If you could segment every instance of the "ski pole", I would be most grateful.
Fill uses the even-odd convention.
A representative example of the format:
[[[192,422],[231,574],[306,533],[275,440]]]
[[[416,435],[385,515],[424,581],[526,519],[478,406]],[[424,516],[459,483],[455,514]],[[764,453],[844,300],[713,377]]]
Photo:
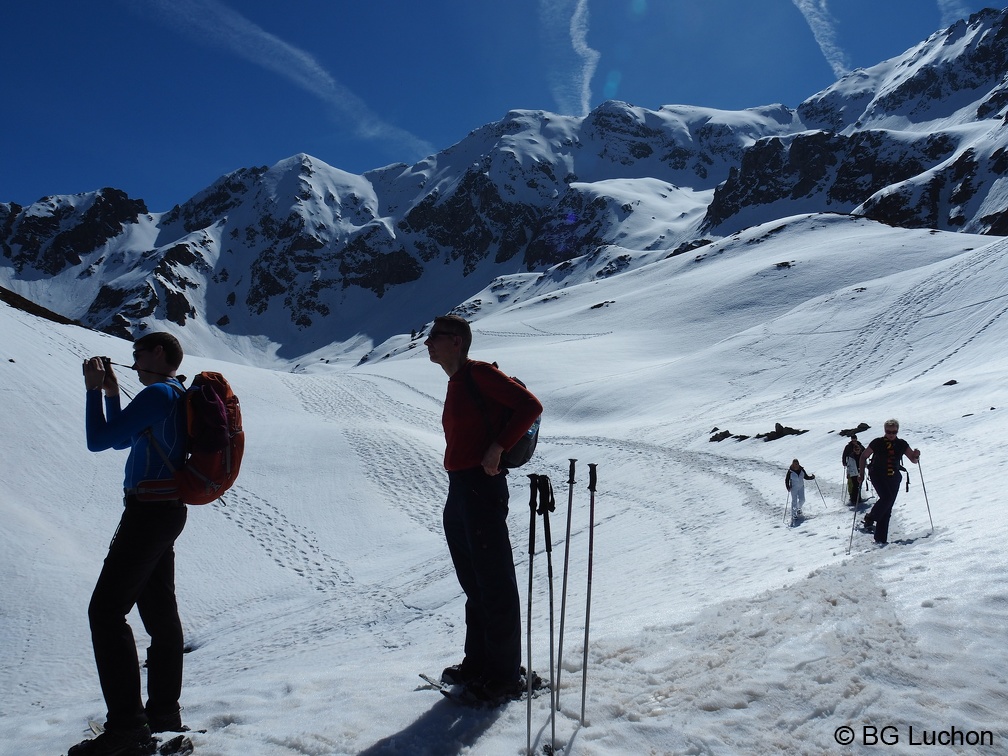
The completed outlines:
[[[531,717],[532,683],[532,604],[533,574],[535,543],[535,528],[537,512],[537,476],[529,473],[530,485],[530,524],[529,557],[528,592],[527,603],[527,660],[526,675],[527,697],[527,753],[532,755],[531,742]]]
[[[785,502],[784,512],[782,518],[782,523],[786,523],[788,518],[787,519],[788,506],[791,496],[790,492],[788,492]]]
[[[850,555],[852,547],[854,531],[858,514],[858,507],[856,503],[853,508],[853,518],[850,539],[849,545],[846,554]]]
[[[550,511],[555,511],[555,500],[550,479],[547,475],[538,475],[539,491],[539,511],[543,516],[546,555],[547,559],[550,638],[550,677],[551,699],[551,736],[550,751],[555,748],[556,740],[556,720],[554,664],[554,600],[551,533],[549,515]],[[531,681],[531,669],[529,675]]]
[[[934,530],[933,520],[931,516],[931,512],[925,485],[921,465],[920,467],[919,458],[917,464],[921,479],[923,493],[924,491],[925,500],[929,516],[929,520],[931,524],[931,531],[933,534]]]
[[[571,458],[570,463],[568,484],[569,488],[569,494],[566,527],[565,547],[562,586],[562,594],[559,629],[555,699],[555,709],[560,710],[559,696],[560,680],[562,669],[562,660],[568,574],[570,543],[571,521],[575,464],[577,459]]]
[[[588,562],[585,631],[585,638],[583,656],[583,674],[582,689],[581,726],[585,726],[585,714],[588,659],[590,615],[593,560],[593,539],[596,485],[597,481],[597,464],[589,463],[589,472],[590,480],[588,488],[590,492],[589,530],[588,553]]]
[[[824,495],[823,495],[820,487],[819,487],[817,479],[813,478],[813,482],[815,483],[817,490],[819,493],[824,505],[824,508],[827,508],[827,506]]]

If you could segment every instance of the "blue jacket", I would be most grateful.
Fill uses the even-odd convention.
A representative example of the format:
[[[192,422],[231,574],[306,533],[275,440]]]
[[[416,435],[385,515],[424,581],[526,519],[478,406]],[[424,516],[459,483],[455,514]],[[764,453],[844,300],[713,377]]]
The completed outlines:
[[[181,395],[165,381],[145,387],[123,410],[119,397],[105,398],[105,413],[102,407],[102,393],[100,389],[86,391],[86,434],[88,450],[96,452],[111,448],[120,449],[131,448],[125,467],[124,489],[133,489],[140,481],[170,479],[173,475],[161,456],[151,445],[146,432],[148,428],[176,469],[184,463],[186,450],[186,421]],[[184,386],[172,377],[171,382],[184,392]]]

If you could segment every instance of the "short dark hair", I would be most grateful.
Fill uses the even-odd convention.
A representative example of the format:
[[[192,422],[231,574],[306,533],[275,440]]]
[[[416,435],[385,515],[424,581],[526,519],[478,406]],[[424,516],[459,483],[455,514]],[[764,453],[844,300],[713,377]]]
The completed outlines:
[[[469,324],[463,317],[453,314],[439,316],[435,318],[432,326],[432,330],[439,327],[461,338],[461,353],[463,357],[467,357],[472,341],[472,332]]]
[[[180,343],[174,335],[164,332],[155,332],[142,336],[134,341],[134,347],[142,349],[152,349],[158,346],[162,347],[167,362],[172,369],[177,369],[183,360],[184,354]]]

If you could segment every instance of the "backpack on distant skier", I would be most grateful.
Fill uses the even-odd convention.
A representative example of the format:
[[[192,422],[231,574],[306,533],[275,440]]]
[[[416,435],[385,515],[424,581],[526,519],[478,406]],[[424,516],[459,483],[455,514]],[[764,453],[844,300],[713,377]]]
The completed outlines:
[[[204,371],[197,375],[188,389],[181,393],[186,419],[186,459],[182,466],[176,470],[148,428],[150,443],[173,473],[172,479],[141,481],[136,488],[136,497],[142,501],[178,499],[188,504],[206,504],[217,499],[232,486],[239,472],[244,449],[244,437],[239,399],[221,373]]]
[[[500,467],[504,469],[514,469],[526,464],[532,457],[538,441],[541,418],[540,414],[522,437],[509,449],[504,451],[501,456]],[[472,394],[482,413],[492,437],[494,433],[483,396],[480,392],[469,370],[466,370],[466,381]],[[509,377],[523,387],[527,388],[526,384],[514,375]],[[506,416],[505,425],[510,415],[510,410]],[[493,367],[498,368],[497,362],[493,362]]]

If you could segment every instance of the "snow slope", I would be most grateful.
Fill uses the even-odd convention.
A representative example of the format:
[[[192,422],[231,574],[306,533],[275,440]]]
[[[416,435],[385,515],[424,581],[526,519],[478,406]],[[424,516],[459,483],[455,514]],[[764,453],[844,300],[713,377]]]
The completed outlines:
[[[552,518],[555,604],[559,612],[569,458],[575,458],[568,605],[556,745],[568,754],[868,753],[873,732],[899,754],[953,730],[993,743],[944,749],[959,753],[1004,753],[1008,739],[1008,560],[1003,545],[1008,517],[1002,505],[1008,328],[1008,239],[891,228],[839,215],[788,218],[609,278],[591,278],[541,297],[527,277],[516,277],[513,298],[480,293],[473,357],[495,361],[533,387],[546,406],[540,449],[528,470],[513,472],[511,527],[520,586],[528,585],[528,471],[550,474],[559,505]],[[229,376],[242,401],[248,443],[242,476],[223,502],[192,509],[178,546],[178,594],[189,646],[183,702],[199,755],[518,754],[526,747],[526,705],[485,712],[461,710],[425,688],[416,673],[436,673],[461,658],[463,603],[441,535],[440,510],[446,488],[439,419],[446,378],[418,346],[355,368],[319,361],[288,372],[189,358],[182,372],[219,368]],[[126,364],[131,345],[105,335],[51,323],[0,305],[2,413],[0,503],[0,754],[59,753],[84,737],[87,720],[105,716],[90,651],[86,604],[120,512],[116,494],[125,455],[84,449],[81,359],[99,353]],[[852,532],[853,513],[842,501],[841,430],[868,422],[867,442],[891,415],[922,456],[896,506],[889,547],[876,549],[862,532]],[[580,721],[588,538],[587,462],[598,464],[586,721]],[[547,570],[540,521],[534,561],[533,666],[546,673],[549,657]],[[792,530],[784,525],[784,469],[796,456],[811,473],[805,522]],[[552,737],[548,697],[532,706],[532,745],[539,753]],[[808,431],[768,443],[754,438],[777,423]],[[710,443],[714,427],[750,438]],[[843,727],[852,727],[853,746],[837,745]],[[147,639],[133,615],[141,659]]]

